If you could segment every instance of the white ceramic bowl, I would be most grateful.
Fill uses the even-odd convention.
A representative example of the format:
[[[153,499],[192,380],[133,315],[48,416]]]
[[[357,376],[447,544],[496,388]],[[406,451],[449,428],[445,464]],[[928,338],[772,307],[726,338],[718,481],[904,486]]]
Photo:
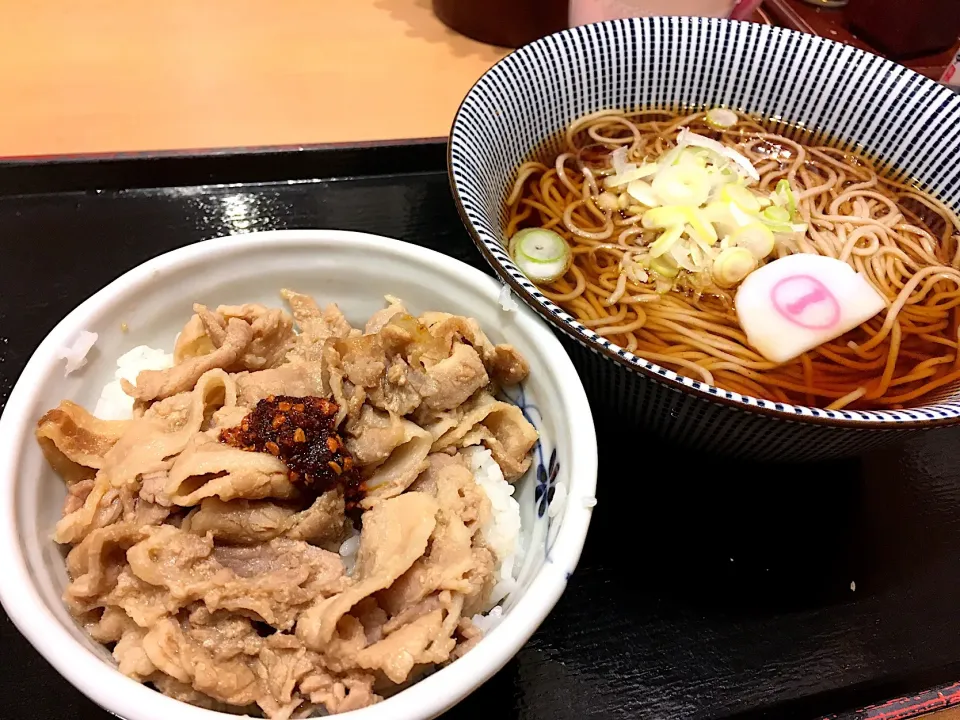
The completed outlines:
[[[255,302],[278,306],[280,288],[289,287],[338,303],[355,326],[383,305],[386,292],[402,298],[414,313],[435,309],[475,317],[494,342],[512,342],[530,362],[531,374],[516,397],[542,435],[533,467],[518,487],[526,552],[519,589],[506,604],[503,622],[464,657],[382,703],[348,714],[352,720],[424,720],[438,716],[487,680],[515,655],[557,602],[579,558],[592,514],[585,499],[594,497],[597,467],[596,436],[585,392],[569,358],[545,323],[525,306],[508,313],[498,305],[499,282],[464,264],[429,250],[395,240],[351,232],[304,230],[258,233],[203,242],[158,257],[125,274],[75,309],[48,335],[31,358],[10,397],[0,423],[0,558],[4,558],[0,600],[15,625],[62,675],[97,704],[127,720],[206,720],[233,717],[180,703],[119,674],[107,650],[90,639],[73,621],[60,599],[67,581],[61,549],[50,539],[65,493],[62,481],[48,467],[33,437],[38,417],[67,398],[92,408],[102,386],[113,377],[116,357],[141,343],[171,349],[174,337],[189,316],[193,301],[209,304]],[[67,377],[56,349],[70,344],[81,329],[100,333],[84,369]],[[547,510],[545,497],[555,497],[549,486],[562,483],[567,491],[566,504]]]
[[[516,267],[504,249],[505,203],[520,164],[530,156],[556,150],[561,131],[577,118],[604,108],[663,108],[681,112],[720,105],[812,131],[817,142],[829,142],[873,156],[898,179],[912,179],[955,211],[960,210],[960,96],[909,69],[844,44],[772,26],[698,17],[648,17],[609,21],[567,30],[538,40],[505,57],[482,76],[466,96],[454,120],[449,144],[449,171],[454,197],[468,231],[494,270],[527,303],[560,331],[596,407],[608,408],[684,445],[765,460],[811,460],[855,454],[921,429],[960,424],[960,389],[954,386],[932,396],[923,406],[876,411],[836,410],[790,405],[723,390],[677,373],[634,354],[596,334],[543,295]]]

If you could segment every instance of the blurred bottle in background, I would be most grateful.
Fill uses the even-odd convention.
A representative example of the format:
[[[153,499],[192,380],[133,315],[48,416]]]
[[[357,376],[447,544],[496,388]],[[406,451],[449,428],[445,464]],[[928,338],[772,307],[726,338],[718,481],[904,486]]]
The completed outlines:
[[[832,9],[844,7],[848,4],[849,0],[805,0],[808,4],[824,8]]]
[[[433,12],[444,24],[463,35],[479,41],[498,46],[515,48],[567,27],[568,17],[568,0],[433,0]]]
[[[448,27],[470,38],[490,44],[515,48],[552,33],[566,28],[610,19],[662,15],[682,15],[712,17],[747,17],[763,0],[432,0],[434,13]]]
[[[716,17],[729,17],[737,4],[736,0],[569,0],[569,23],[571,27],[611,19],[665,15]]]

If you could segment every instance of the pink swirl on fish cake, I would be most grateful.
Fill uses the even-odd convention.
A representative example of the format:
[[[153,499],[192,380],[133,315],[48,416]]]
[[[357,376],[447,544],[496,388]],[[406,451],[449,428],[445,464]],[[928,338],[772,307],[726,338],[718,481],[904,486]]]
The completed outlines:
[[[810,330],[824,330],[835,326],[840,319],[841,311],[839,302],[830,290],[818,278],[805,274],[799,274],[782,278],[772,287],[770,294],[773,305],[782,317],[793,324]]]

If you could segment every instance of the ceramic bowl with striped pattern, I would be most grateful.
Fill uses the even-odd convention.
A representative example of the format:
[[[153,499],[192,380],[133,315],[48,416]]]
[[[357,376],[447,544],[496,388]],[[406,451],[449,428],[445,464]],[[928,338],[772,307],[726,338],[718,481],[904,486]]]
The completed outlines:
[[[780,403],[721,390],[643,359],[597,335],[540,293],[515,266],[505,250],[506,199],[520,164],[532,155],[551,151],[558,135],[572,120],[601,109],[661,108],[678,111],[725,106],[809,133],[814,142],[833,144],[865,154],[896,179],[910,180],[955,210],[960,210],[960,95],[897,64],[843,44],[781,28],[742,22],[705,18],[657,17],[610,21],[566,30],[531,43],[504,58],[479,79],[458,109],[450,136],[448,166],[454,197],[464,223],[484,256],[511,290],[558,329],[597,408],[609,409],[686,445],[759,459],[810,460],[851,455],[922,429],[960,424],[960,389],[954,388],[915,408],[878,411],[828,410]]]

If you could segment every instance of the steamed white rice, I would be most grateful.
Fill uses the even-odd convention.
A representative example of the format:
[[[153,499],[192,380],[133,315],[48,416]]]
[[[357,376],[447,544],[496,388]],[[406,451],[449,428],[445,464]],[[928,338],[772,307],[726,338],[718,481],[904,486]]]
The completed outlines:
[[[136,382],[137,375],[143,370],[162,370],[172,367],[174,363],[173,355],[160,350],[146,346],[138,346],[118,358],[115,379],[104,386],[94,412],[96,416],[102,419],[113,420],[129,419],[132,415],[134,400],[122,390],[120,380],[125,379],[132,383]]]
[[[88,354],[98,339],[98,334],[89,332],[84,330],[80,332],[75,340],[70,346],[62,347],[57,350],[57,358],[66,360],[64,376],[67,376],[86,365]]]
[[[517,587],[515,571],[522,552],[520,537],[521,524],[519,503],[513,497],[515,488],[505,480],[501,469],[492,456],[491,452],[483,446],[465,448],[462,452],[477,482],[490,499],[492,512],[490,518],[480,529],[487,545],[497,558],[499,564],[496,571],[498,578],[489,598],[489,607],[494,608]]]
[[[488,602],[488,612],[474,617],[472,622],[485,632],[493,628],[502,617],[501,603],[517,586],[516,572],[522,555],[520,507],[513,495],[515,488],[505,480],[501,469],[488,449],[479,446],[464,449],[462,453],[478,484],[486,493],[490,501],[492,510],[490,518],[480,530],[487,545],[497,558],[497,579]],[[114,380],[104,386],[95,409],[95,415],[103,419],[123,420],[132,417],[133,399],[124,393],[120,383],[121,378],[135,383],[137,375],[143,370],[162,370],[173,366],[173,355],[147,346],[139,346],[119,357]],[[353,530],[352,534],[340,545],[339,552],[348,573],[352,573],[359,548],[359,531]]]
[[[498,302],[503,311],[510,312],[515,312],[519,310],[519,305],[513,297],[509,286],[505,284],[501,286],[498,298]]]

